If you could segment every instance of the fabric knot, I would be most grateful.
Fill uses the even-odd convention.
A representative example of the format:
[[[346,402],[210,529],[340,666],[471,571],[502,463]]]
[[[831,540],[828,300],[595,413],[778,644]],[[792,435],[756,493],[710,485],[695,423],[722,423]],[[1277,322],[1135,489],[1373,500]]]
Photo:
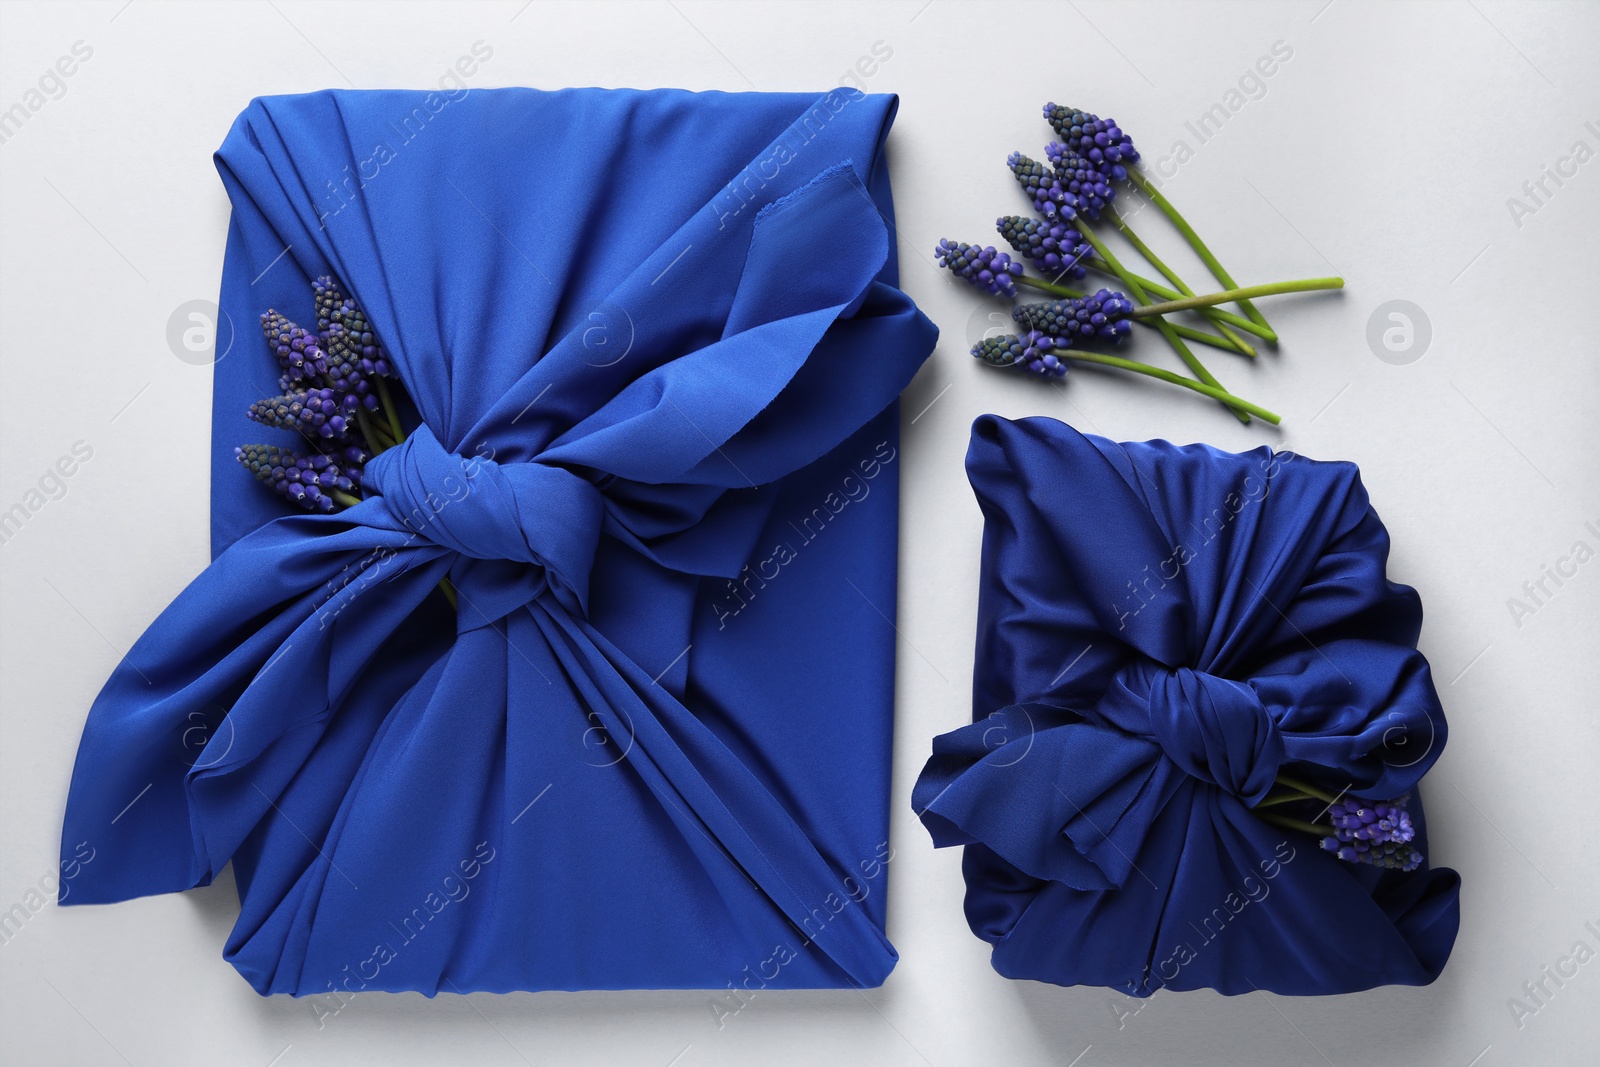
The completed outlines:
[[[463,457],[446,449],[426,426],[419,426],[404,442],[379,454],[365,466],[362,483],[366,493],[380,497],[391,516],[407,529],[438,546],[474,560],[532,564],[543,568],[551,586],[572,610],[586,611],[588,582],[604,514],[603,497],[590,482],[562,468],[531,462],[502,465],[484,456]]]
[[[1147,658],[1124,668],[1120,677],[1130,696],[1143,699],[1148,719],[1148,735],[1159,744],[1166,756],[1189,775],[1222,788],[1253,806],[1269,792],[1286,752],[1279,730],[1251,685],[1184,667],[1169,669]]]

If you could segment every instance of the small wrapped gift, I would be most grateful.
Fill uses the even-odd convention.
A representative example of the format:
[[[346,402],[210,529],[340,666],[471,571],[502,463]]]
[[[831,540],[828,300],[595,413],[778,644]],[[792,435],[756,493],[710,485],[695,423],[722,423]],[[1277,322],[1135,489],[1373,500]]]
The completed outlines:
[[[1389,540],[1351,463],[1314,461],[1264,448],[1240,454],[1158,441],[1122,444],[1086,436],[1055,420],[982,417],[975,424],[966,466],[985,519],[972,724],[937,738],[912,801],[938,846],[965,844],[966,914],[974,933],[993,945],[992,965],[1006,977],[1114,987],[1138,997],[1162,988],[1313,995],[1433,981],[1449,956],[1458,925],[1458,875],[1430,863],[1417,783],[1443,750],[1446,723],[1427,663],[1416,647],[1422,612],[1416,592],[1385,577]]]

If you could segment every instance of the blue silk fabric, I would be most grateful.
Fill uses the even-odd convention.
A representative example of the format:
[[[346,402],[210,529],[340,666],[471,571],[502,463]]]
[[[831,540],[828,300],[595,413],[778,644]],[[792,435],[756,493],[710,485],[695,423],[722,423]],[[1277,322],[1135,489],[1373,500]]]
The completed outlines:
[[[155,621],[112,675],[90,712],[72,781],[63,842],[96,850],[70,888],[73,905],[204,886],[231,861],[242,907],[225,956],[261,992],[877,986],[896,962],[884,931],[897,550],[898,395],[933,348],[937,331],[898,288],[884,143],[897,103],[889,96],[506,90],[328,92],[253,101],[216,155],[233,208],[223,283],[213,429],[213,563]],[[296,513],[234,462],[233,446],[278,434],[244,418],[249,401],[275,393],[276,366],[254,323],[269,306],[311,324],[311,278],[332,273],[368,314],[414,405],[410,437],[367,465],[361,503],[335,515]],[[436,590],[447,576],[459,595],[459,612]]]
[[[966,468],[985,517],[972,724],[937,738],[912,800],[937,846],[965,844],[966,916],[1002,975],[1068,985],[1102,985],[1143,997],[1160,988],[1312,995],[1433,981],[1448,957],[1459,924],[1459,880],[1454,871],[1425,865],[1409,874],[1344,862],[1319,848],[1318,837],[1270,825],[1252,811],[1281,772],[1347,796],[1388,799],[1408,792],[1420,850],[1428,849],[1417,784],[1444,747],[1446,721],[1417,640],[1423,614],[1415,591],[1386,579],[1389,540],[1351,463],[1315,461],[1263,448],[1240,454],[1158,441],[1124,444],[1084,435],[1055,420],[981,417],[974,427]]]

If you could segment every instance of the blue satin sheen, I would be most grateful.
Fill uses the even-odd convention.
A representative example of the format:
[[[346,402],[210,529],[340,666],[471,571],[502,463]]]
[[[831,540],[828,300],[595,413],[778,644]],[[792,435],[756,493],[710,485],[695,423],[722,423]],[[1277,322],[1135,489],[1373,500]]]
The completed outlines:
[[[897,103],[886,96],[505,89],[449,93],[337,91],[253,101],[216,156],[233,208],[223,282],[213,425],[213,562],[151,625],[107,682],[86,723],[66,812],[64,853],[87,840],[96,853],[71,884],[70,903],[97,903],[206,885],[231,861],[242,907],[225,955],[260,993],[698,987],[718,990],[879,985],[897,958],[884,933],[897,537],[898,396],[932,348],[937,332],[898,288],[883,145]],[[276,369],[253,324],[268,306],[310,322],[310,278],[331,272],[366,310],[414,405],[415,431],[365,468],[362,503],[330,516],[296,513],[233,462],[233,445],[276,436],[243,416],[249,401],[272,393]],[[460,597],[453,616],[436,588],[447,576]]]
[[[1409,874],[1347,863],[1320,849],[1316,836],[1275,827],[1252,812],[1280,772],[1346,795],[1385,800],[1409,792],[1417,845],[1428,855],[1418,782],[1445,745],[1445,717],[1417,642],[1422,616],[1418,595],[1385,575],[1389,541],[1353,466],[1259,449],[1240,454],[1158,441],[1121,444],[1082,434],[1055,420],[982,417],[975,423],[966,467],[985,518],[972,724],[937,737],[912,801],[937,846],[965,845],[966,913],[973,932],[993,945],[992,965],[1006,977],[1113,987],[1138,997],[1162,988],[1315,995],[1432,981],[1444,966],[1460,923],[1456,872],[1426,864]]]

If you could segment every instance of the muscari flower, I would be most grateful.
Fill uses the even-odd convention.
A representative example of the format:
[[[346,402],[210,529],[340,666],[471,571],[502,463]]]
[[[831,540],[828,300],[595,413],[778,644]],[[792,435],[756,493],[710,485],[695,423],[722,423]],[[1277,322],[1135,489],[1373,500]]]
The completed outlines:
[[[997,228],[1002,237],[1017,251],[1032,261],[1038,268],[1054,277],[1083,278],[1086,272],[1080,262],[1092,253],[1092,248],[1084,241],[1080,232],[1060,222],[1048,222],[1014,215],[997,218]]]
[[[971,355],[992,366],[1001,367],[1013,366],[1022,361],[1026,345],[1012,333],[985,338],[971,349]]]
[[[254,402],[247,410],[248,417],[265,425],[298,431],[308,437],[344,439],[349,434],[359,397],[327,387],[318,389],[302,390]]]
[[[359,398],[359,403],[368,410],[376,410],[381,402],[371,381],[377,376],[393,376],[393,370],[368,321],[358,305],[342,291],[331,276],[323,276],[313,280],[313,295],[321,346],[327,365],[321,376],[326,384]]]
[[[1087,160],[1104,175],[1119,180],[1126,179],[1127,173],[1124,164],[1136,162],[1140,157],[1130,137],[1119,128],[1113,119],[1102,119],[1094,114],[1048,102],[1043,109],[1044,116],[1065,144]]]
[[[1345,861],[1408,871],[1420,865],[1423,858],[1419,850],[1410,845],[1416,833],[1405,807],[1409,796],[1405,795],[1391,800],[1376,802],[1355,798],[1342,798],[1330,806],[1328,814],[1335,834],[1322,838],[1321,847]]]
[[[309,332],[274,310],[262,316],[262,329],[284,372],[279,380],[283,395],[260,400],[249,407],[246,415],[266,426],[295,430],[316,444],[318,452],[302,455],[278,446],[250,445],[235,449],[237,460],[277,493],[311,511],[328,512],[349,501],[371,454],[352,436],[358,411],[381,406],[372,383],[380,376],[393,373],[361,309],[341,291],[330,276],[313,281],[314,305],[320,334]]]
[[[1062,180],[1043,165],[1019,152],[1014,152],[1007,158],[1007,163],[1019,184],[1028,195],[1039,213],[1048,220],[1069,219],[1075,216],[1078,205],[1075,197],[1068,190]]]
[[[283,372],[280,378],[280,387],[286,389],[295,384],[316,379],[327,371],[327,361],[319,337],[294,323],[278,312],[271,309],[260,317],[263,332],[276,357]]]
[[[348,298],[339,288],[331,276],[322,276],[312,282],[314,302],[318,332],[322,335],[326,333],[330,324],[335,321],[334,314]]]
[[[268,445],[246,445],[235,449],[236,459],[261,481],[277,493],[313,512],[333,512],[338,505],[331,495],[333,491],[352,492],[354,483],[333,458],[322,454],[299,456],[287,449]]]
[[[1329,817],[1342,839],[1408,842],[1414,838],[1415,832],[1404,806],[1408,798],[1404,796],[1394,800],[1379,802],[1373,802],[1356,798],[1343,798],[1329,808]]]
[[[333,322],[328,328],[327,369],[322,378],[332,386],[370,412],[379,408],[380,400],[373,386],[373,374],[366,370],[358,348],[345,339],[343,327]]]
[[[359,444],[351,443],[343,443],[330,446],[325,452],[353,482],[359,483],[363,466],[371,459],[373,454]]]
[[[331,354],[336,352],[346,360],[359,366],[362,373],[367,376],[380,375],[392,378],[393,372],[368,320],[353,300],[346,298],[330,310],[325,346]]]
[[[986,338],[971,350],[973,356],[993,366],[1002,367],[1014,366],[1048,377],[1065,376],[1068,364],[1049,350],[1061,346],[1061,340],[1034,329],[1022,338],[1009,334]]]
[[[329,279],[322,279],[329,285],[318,292],[319,322],[325,306],[329,321],[324,330],[328,367],[327,378],[331,384],[360,398],[361,404],[369,410],[376,410],[381,402],[374,383],[378,377],[392,377],[393,371],[364,314],[354,302],[347,297],[332,305],[332,296],[340,295]]]
[[[1022,264],[1013,261],[1007,253],[999,252],[992,246],[981,247],[941,238],[934,252],[939,266],[949,269],[955,275],[994,295],[1016,296],[1015,277],[1022,275]]]
[[[1012,310],[1013,319],[1021,326],[1060,339],[1060,348],[1091,340],[1122,341],[1132,329],[1128,317],[1135,305],[1122,294],[1103,289],[1087,297],[1019,305]]]
[[[1098,219],[1100,211],[1115,198],[1116,191],[1105,175],[1095,168],[1092,162],[1068,146],[1056,141],[1046,146],[1046,155],[1054,167],[1057,181],[1077,205],[1078,210],[1092,219]]]

